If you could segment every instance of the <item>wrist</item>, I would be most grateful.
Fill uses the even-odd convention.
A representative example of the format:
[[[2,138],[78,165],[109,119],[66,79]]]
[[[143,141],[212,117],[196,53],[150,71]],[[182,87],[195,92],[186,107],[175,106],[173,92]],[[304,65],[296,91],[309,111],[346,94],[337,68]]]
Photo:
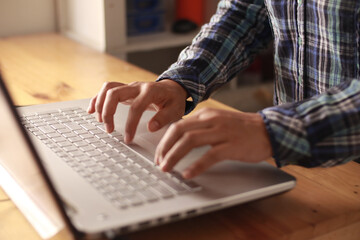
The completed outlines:
[[[258,126],[259,134],[260,134],[259,143],[260,146],[263,151],[265,157],[267,158],[271,158],[273,155],[273,151],[270,139],[270,136],[266,128],[265,122],[264,121],[262,117],[259,113],[255,113],[254,116],[255,121]]]
[[[164,84],[173,89],[174,89],[175,92],[185,100],[189,97],[189,95],[186,89],[181,85],[177,82],[173,80],[169,79],[164,79],[158,82],[159,83]]]

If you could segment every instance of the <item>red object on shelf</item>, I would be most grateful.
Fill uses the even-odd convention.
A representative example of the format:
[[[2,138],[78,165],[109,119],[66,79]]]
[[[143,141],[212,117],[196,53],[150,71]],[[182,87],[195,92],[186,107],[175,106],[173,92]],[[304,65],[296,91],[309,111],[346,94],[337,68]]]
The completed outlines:
[[[204,7],[203,0],[177,0],[176,3],[176,18],[177,20],[184,19],[189,20],[195,23],[199,26],[203,25],[204,21]]]

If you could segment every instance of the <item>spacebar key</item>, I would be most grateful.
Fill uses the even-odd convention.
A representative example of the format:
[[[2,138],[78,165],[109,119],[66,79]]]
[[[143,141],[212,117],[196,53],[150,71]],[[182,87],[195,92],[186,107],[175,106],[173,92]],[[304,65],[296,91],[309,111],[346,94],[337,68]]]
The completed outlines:
[[[69,129],[74,130],[78,130],[82,129],[82,127],[76,123],[72,122],[67,122],[63,124],[69,128]]]
[[[169,178],[164,178],[166,179],[161,179],[160,182],[161,182],[172,189],[178,193],[182,193],[188,191],[188,190],[179,183],[177,183],[171,179]]]

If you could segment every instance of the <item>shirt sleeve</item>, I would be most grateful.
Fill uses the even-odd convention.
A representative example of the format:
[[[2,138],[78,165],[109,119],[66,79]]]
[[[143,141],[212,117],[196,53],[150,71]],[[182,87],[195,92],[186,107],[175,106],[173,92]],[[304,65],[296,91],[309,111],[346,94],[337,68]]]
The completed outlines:
[[[187,103],[186,113],[190,112],[198,103],[208,98],[212,92],[231,79],[237,73],[249,65],[256,53],[265,48],[272,39],[272,35],[265,6],[263,0],[223,0],[219,2],[216,14],[211,19],[210,23],[203,26],[200,32],[193,40],[192,44],[182,51],[176,63],[172,64],[169,69],[159,76],[158,81],[165,79],[170,79],[176,81],[186,89],[192,101]]]
[[[276,162],[279,167],[291,164],[300,165],[306,167],[314,167],[319,166],[328,167],[344,163],[360,158],[360,80],[353,79],[330,89],[327,92],[304,101],[267,108],[259,112],[262,116],[269,134]]]

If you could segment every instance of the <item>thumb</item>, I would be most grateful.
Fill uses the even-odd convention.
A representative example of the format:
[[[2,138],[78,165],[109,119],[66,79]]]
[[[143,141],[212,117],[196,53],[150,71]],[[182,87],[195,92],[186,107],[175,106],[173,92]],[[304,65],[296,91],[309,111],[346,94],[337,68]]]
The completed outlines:
[[[148,129],[152,132],[156,131],[160,129],[166,125],[170,123],[174,122],[178,120],[183,116],[183,112],[172,109],[169,106],[168,108],[164,108],[158,111],[154,116],[149,122],[148,125]]]

